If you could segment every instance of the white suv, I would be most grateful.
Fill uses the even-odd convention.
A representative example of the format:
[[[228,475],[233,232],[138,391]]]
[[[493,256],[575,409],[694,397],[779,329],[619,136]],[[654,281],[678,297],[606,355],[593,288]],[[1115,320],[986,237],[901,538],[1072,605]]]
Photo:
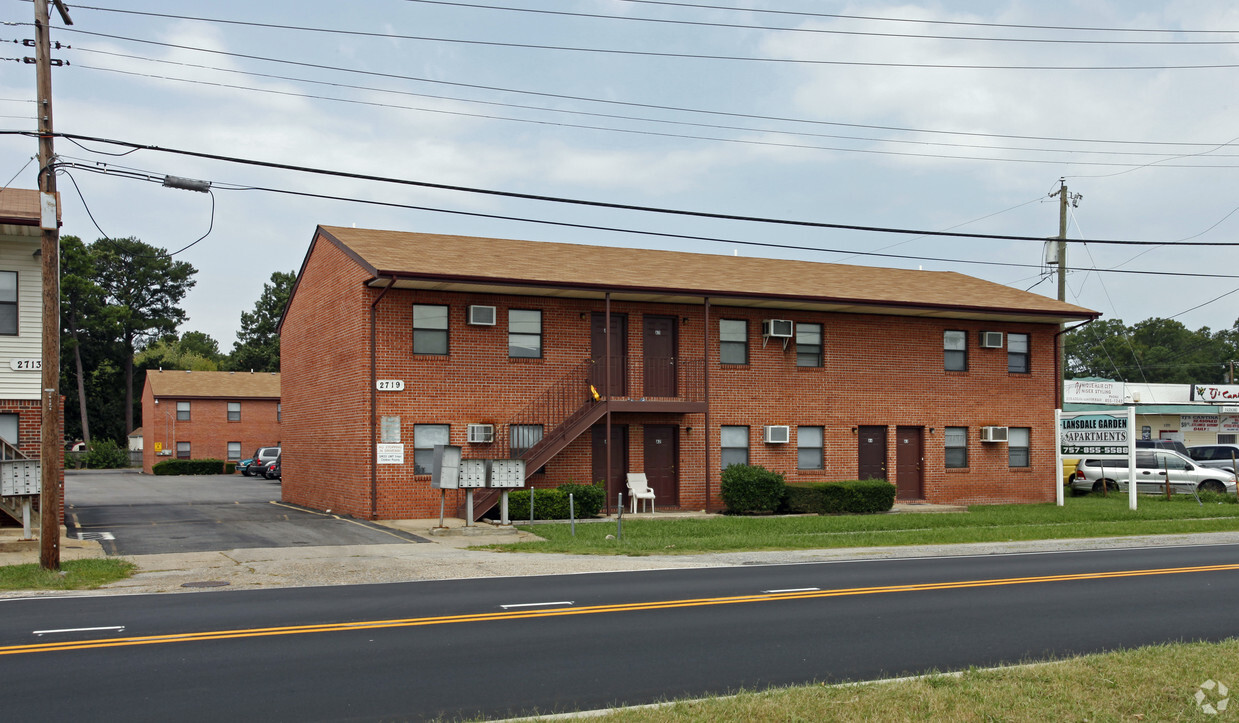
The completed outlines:
[[[1161,449],[1137,449],[1136,454],[1136,477],[1137,491],[1144,493],[1158,493],[1164,491],[1168,473],[1172,492],[1190,494],[1198,490],[1233,494],[1236,490],[1236,475],[1228,470],[1200,466],[1188,458],[1174,451]],[[1130,477],[1127,458],[1085,459],[1080,462],[1072,482],[1073,490],[1101,492],[1103,485],[1110,490],[1127,489]]]
[[[268,463],[279,458],[282,449],[278,447],[264,447],[258,448],[251,458],[251,463],[242,470],[242,474],[246,476],[261,475],[263,470]]]

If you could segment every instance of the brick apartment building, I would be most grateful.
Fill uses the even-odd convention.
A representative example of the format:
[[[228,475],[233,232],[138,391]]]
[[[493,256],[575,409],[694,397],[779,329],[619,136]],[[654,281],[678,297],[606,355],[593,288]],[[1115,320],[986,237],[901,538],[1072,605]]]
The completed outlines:
[[[259,447],[279,445],[281,437],[281,386],[279,373],[181,371],[177,370],[151,370],[147,372],[142,396],[143,472],[150,474],[154,464],[168,458],[199,459],[209,458],[237,461],[245,458]]]
[[[628,471],[644,471],[656,491],[658,508],[718,509],[720,472],[727,463],[750,462],[784,473],[790,482],[880,477],[896,482],[900,498],[945,503],[1053,500],[1056,480],[1053,419],[1058,375],[1055,367],[1058,324],[1097,317],[1093,311],[956,273],[872,268],[823,263],[328,227],[317,228],[281,325],[284,420],[284,500],[370,518],[424,518],[438,515],[439,491],[431,489],[429,469],[434,443],[462,445],[464,457],[525,458],[533,487],[606,480],[612,503]],[[381,443],[404,452],[378,461]],[[462,493],[452,493],[449,510],[459,510]]]
[[[524,457],[533,487],[606,479],[611,502],[629,471],[647,473],[661,508],[718,509],[720,470],[733,461],[761,464],[794,480],[891,479],[902,498],[952,503],[1053,500],[1055,479],[1053,437],[1058,323],[1098,317],[1093,311],[959,274],[579,245],[320,227],[315,234],[281,323],[281,371],[290,382],[284,391],[284,500],[365,517],[430,517],[439,514],[439,491],[431,489],[429,470],[434,443],[460,444],[466,457]],[[379,461],[378,445],[395,443],[405,453]],[[615,449],[607,475],[607,447]],[[462,494],[450,492],[456,510]]]

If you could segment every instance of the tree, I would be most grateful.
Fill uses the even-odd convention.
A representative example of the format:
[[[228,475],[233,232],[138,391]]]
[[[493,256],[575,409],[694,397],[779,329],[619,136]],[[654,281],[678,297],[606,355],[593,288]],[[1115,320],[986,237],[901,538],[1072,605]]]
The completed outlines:
[[[100,239],[90,248],[94,252],[98,284],[103,289],[108,306],[104,312],[125,355],[122,362],[125,434],[134,429],[134,355],[137,348],[146,342],[175,332],[177,326],[185,320],[186,314],[178,305],[195,282],[193,276],[197,270],[187,262],[174,261],[164,249],[156,248],[132,237],[120,239]]]
[[[82,347],[90,333],[86,325],[98,315],[103,305],[103,290],[94,280],[96,273],[93,257],[86,245],[77,236],[61,236],[60,240],[61,250],[61,307],[62,329],[62,389],[69,389],[68,374],[74,375],[79,410],[80,438],[89,443],[91,439]]]
[[[1105,320],[1086,325],[1064,336],[1068,378],[1099,377],[1135,382],[1164,383],[1216,383],[1223,381],[1229,358],[1233,358],[1234,348],[1231,331],[1212,333],[1207,326],[1193,332],[1179,322],[1171,319],[1151,318],[1128,327],[1120,320]]]
[[[192,331],[183,333],[180,338],[170,335],[151,343],[135,356],[134,362],[137,367],[144,370],[159,368],[200,371],[218,371],[223,357],[218,351],[218,342],[203,332]]]
[[[263,291],[252,312],[242,312],[239,332],[226,366],[232,371],[280,371],[279,356],[280,352],[278,326],[296,280],[295,272],[277,272],[272,273],[270,283],[264,284]]]

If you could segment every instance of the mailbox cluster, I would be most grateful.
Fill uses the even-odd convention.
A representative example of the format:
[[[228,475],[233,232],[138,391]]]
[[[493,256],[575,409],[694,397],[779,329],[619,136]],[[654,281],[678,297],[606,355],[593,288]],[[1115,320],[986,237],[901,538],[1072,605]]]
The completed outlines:
[[[448,445],[436,445],[434,449],[434,457],[432,469],[432,489],[474,489],[483,488],[506,489],[523,487],[525,478],[525,461],[520,459],[489,460],[483,459],[461,459],[461,447]]]
[[[20,459],[18,460],[6,460],[0,463],[0,496],[22,496],[39,495],[41,487],[40,461]]]

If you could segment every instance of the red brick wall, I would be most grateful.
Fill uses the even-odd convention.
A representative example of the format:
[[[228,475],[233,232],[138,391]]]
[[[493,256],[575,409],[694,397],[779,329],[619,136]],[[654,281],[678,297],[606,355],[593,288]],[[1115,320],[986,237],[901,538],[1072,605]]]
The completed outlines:
[[[370,517],[371,420],[370,409],[370,304],[382,291],[365,289],[364,282],[370,277],[332,244],[318,241],[299,276],[295,302],[286,312],[281,329],[281,370],[283,411],[282,488],[283,500],[318,509],[329,509],[365,518]]]
[[[1056,390],[1052,325],[968,322],[923,318],[744,309],[714,306],[710,323],[711,428],[707,437],[704,415],[614,414],[614,424],[629,424],[630,470],[643,469],[643,423],[680,424],[679,505],[690,510],[706,508],[705,444],[711,444],[710,508],[719,507],[719,426],[737,424],[751,427],[750,461],[784,473],[789,481],[850,479],[857,476],[857,425],[880,425],[888,428],[888,468],[894,481],[896,425],[922,427],[924,450],[923,492],[926,500],[940,503],[1046,501],[1054,498],[1053,410]],[[590,311],[603,311],[602,301],[391,290],[378,305],[377,379],[404,379],[405,392],[378,392],[378,416],[400,416],[405,465],[378,465],[375,511],[379,518],[436,517],[440,492],[431,489],[429,476],[413,476],[413,424],[450,423],[451,443],[463,446],[465,456],[496,456],[493,446],[467,444],[467,423],[503,423],[590,355]],[[370,429],[369,308],[381,291],[363,288],[367,275],[330,244],[320,242],[309,258],[283,329],[282,348],[285,412],[285,500],[370,517]],[[628,356],[640,361],[644,314],[672,315],[680,319],[679,352],[682,361],[702,358],[703,306],[613,302],[611,311],[628,315]],[[797,368],[794,339],[785,352],[780,339],[762,344],[760,320],[771,317],[823,324],[823,367]],[[450,356],[412,356],[412,304],[449,304]],[[543,311],[543,359],[509,359],[507,349],[507,308],[537,308]],[[591,477],[590,437],[586,432],[532,479],[540,487]],[[1006,349],[980,349],[977,338],[980,330],[1030,333],[1030,374],[1008,374]],[[981,444],[980,426],[1032,427],[1030,468],[1008,468],[1006,444]],[[718,365],[718,318],[749,319],[749,365]],[[798,472],[795,426],[824,426],[825,470]],[[945,426],[969,427],[969,468],[948,471],[943,468]],[[968,372],[943,371],[943,330],[968,331]],[[466,324],[469,304],[496,305],[498,322],[493,328]],[[762,425],[785,424],[794,428],[790,445],[763,444]],[[634,395],[641,393],[639,371],[630,382]],[[455,509],[458,493],[448,493],[448,513]]]
[[[156,405],[149,382],[144,389],[142,397],[143,441],[143,471],[151,475],[153,465],[164,460],[176,458],[177,442],[189,442],[191,459],[227,459],[228,442],[241,442],[241,459],[247,459],[259,446],[278,446],[281,441],[281,424],[277,416],[277,401],[268,399],[184,398],[160,397]],[[177,401],[188,401],[190,405],[190,420],[176,420]],[[229,421],[227,417],[227,402],[240,402],[241,420]],[[148,374],[184,374],[185,371],[149,371]],[[156,450],[157,444],[170,454],[159,455]]]

